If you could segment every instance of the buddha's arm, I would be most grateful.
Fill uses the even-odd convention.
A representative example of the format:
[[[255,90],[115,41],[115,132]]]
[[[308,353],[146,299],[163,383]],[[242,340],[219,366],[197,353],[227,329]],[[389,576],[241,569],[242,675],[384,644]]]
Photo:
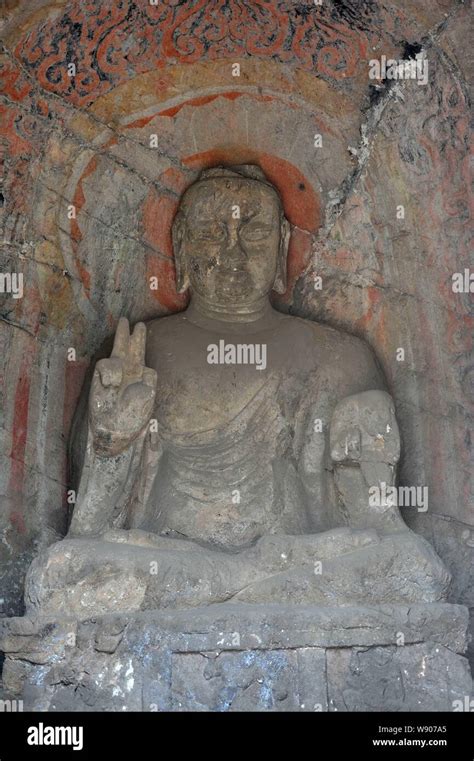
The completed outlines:
[[[120,319],[111,358],[98,361],[95,369],[89,398],[87,442],[78,493],[69,533],[74,536],[99,534],[111,527],[120,527],[127,520],[127,508],[132,499],[141,469],[143,450],[155,398],[156,372],[144,366],[146,328],[142,323],[136,326],[133,336],[129,335],[128,321]]]
[[[386,391],[371,390],[347,397],[337,405],[332,418],[330,432],[330,454],[333,465],[334,479],[338,500],[347,524],[354,529],[374,528],[381,533],[392,533],[407,529],[397,507],[397,501],[393,496],[400,450],[400,439],[393,401]]]
[[[75,506],[69,531],[69,536],[98,535],[112,527],[121,528],[127,519],[127,509],[132,499],[140,473],[142,456],[146,433],[144,432],[128,447],[117,455],[107,456],[98,454],[94,447],[93,435],[89,430],[82,472]]]
[[[315,530],[325,530],[344,523],[354,528],[388,528],[395,530],[405,526],[396,508],[386,511],[373,509],[369,503],[369,490],[383,482],[394,485],[399,451],[399,437],[391,397],[386,393],[383,375],[369,347],[357,338],[345,337],[334,351],[335,361],[319,369],[315,381],[312,395],[306,398],[299,415],[298,427],[300,432],[299,455],[299,469],[306,492],[310,520]],[[369,421],[369,426],[374,427],[377,445],[374,447],[363,426]],[[390,448],[387,443],[386,424],[390,425]]]

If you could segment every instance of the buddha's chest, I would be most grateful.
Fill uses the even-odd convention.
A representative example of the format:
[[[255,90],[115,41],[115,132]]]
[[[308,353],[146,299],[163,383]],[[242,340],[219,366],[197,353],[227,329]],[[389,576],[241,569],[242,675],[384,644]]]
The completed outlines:
[[[251,335],[220,335],[189,328],[171,336],[162,335],[147,358],[149,365],[157,371],[158,380],[156,400],[156,415],[162,427],[170,435],[184,435],[224,428],[240,418],[249,409],[280,409],[283,418],[291,417],[289,410],[296,408],[309,378],[306,354],[301,352],[302,361],[298,364],[274,331]]]
[[[235,421],[253,406],[260,407],[264,404],[278,405],[276,394],[281,381],[278,374],[269,375],[239,367],[224,366],[212,369],[196,370],[191,369],[178,375],[173,372],[163,372],[159,379],[157,391],[156,414],[160,424],[169,432],[178,435],[203,432],[212,429],[224,428]]]

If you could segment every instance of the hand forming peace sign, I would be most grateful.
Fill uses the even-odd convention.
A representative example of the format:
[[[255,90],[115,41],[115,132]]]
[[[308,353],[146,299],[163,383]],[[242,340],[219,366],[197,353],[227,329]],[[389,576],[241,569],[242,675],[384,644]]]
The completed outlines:
[[[156,389],[157,375],[155,370],[145,367],[146,325],[140,321],[130,336],[129,325],[127,318],[120,318],[117,328],[111,357],[97,362],[94,372],[89,401],[89,416],[96,453],[113,456],[127,448],[146,426],[153,411]]]

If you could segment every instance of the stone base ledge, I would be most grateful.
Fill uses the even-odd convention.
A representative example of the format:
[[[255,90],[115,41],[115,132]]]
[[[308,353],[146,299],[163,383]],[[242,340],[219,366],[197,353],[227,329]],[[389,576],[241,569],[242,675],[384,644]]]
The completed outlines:
[[[237,710],[346,711],[451,711],[471,693],[472,682],[467,661],[462,655],[467,647],[468,610],[462,605],[436,604],[361,606],[308,606],[225,604],[175,611],[149,611],[131,614],[110,614],[81,621],[67,618],[49,619],[10,618],[1,623],[0,646],[5,652],[4,683],[7,694],[24,699],[25,710],[78,710],[135,711],[188,710],[219,711]]]

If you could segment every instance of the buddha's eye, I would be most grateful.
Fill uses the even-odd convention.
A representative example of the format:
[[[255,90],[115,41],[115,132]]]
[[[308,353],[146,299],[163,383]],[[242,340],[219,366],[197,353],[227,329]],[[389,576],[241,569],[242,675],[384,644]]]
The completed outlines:
[[[225,231],[224,227],[214,222],[210,222],[208,223],[204,223],[198,226],[193,227],[189,232],[189,236],[191,240],[198,241],[221,242],[225,237]]]
[[[271,233],[271,229],[268,225],[255,224],[245,225],[241,230],[240,235],[244,240],[251,242],[261,240],[267,237]]]

